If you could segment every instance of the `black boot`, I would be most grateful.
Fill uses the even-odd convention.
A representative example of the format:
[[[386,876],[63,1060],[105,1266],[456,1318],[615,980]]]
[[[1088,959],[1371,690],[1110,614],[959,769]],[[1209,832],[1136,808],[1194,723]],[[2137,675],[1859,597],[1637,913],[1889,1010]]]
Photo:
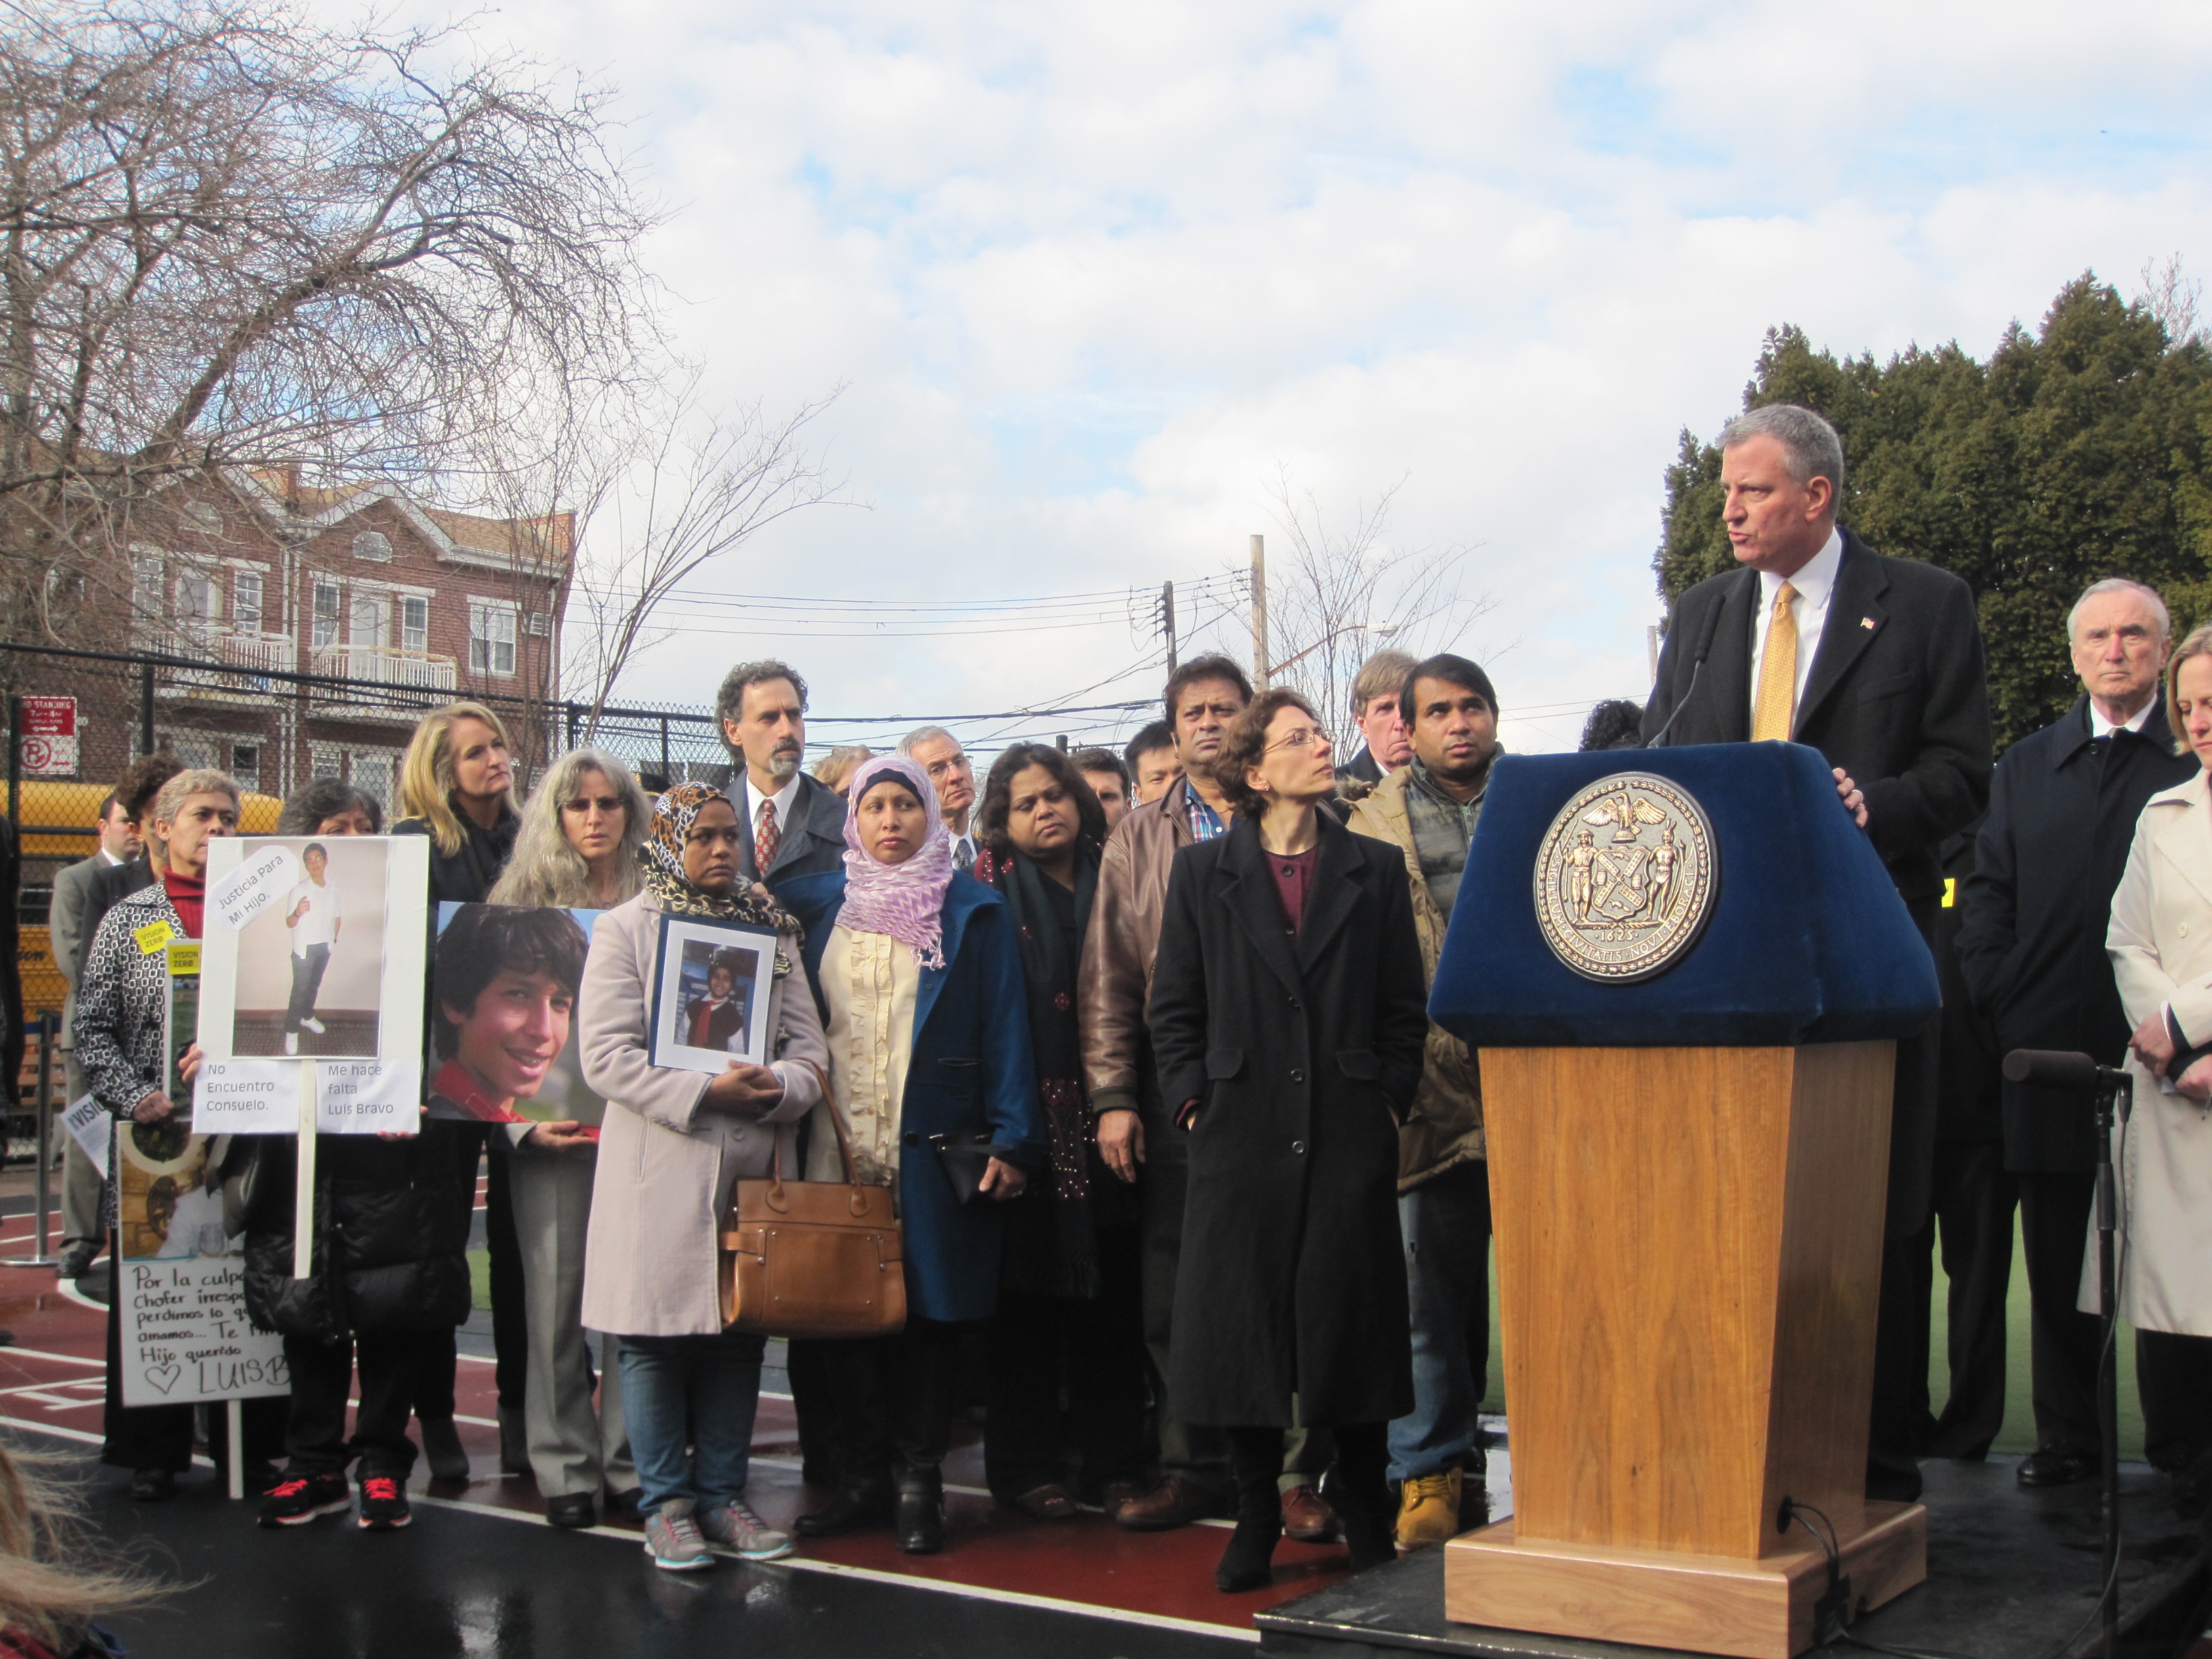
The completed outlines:
[[[1397,1555],[1395,1526],[1396,1510],[1387,1480],[1387,1425],[1364,1424],[1336,1427],[1337,1465],[1332,1492],[1336,1499],[1354,1572],[1393,1562]]]
[[[1235,1530],[1216,1570],[1215,1583],[1222,1593],[1237,1594],[1263,1588],[1272,1583],[1272,1557],[1283,1529],[1277,1481],[1282,1462],[1282,1437],[1279,1431],[1231,1429],[1229,1432],[1237,1500]]]
[[[822,1538],[884,1524],[892,1520],[893,1496],[890,1481],[879,1474],[845,1480],[827,1506],[796,1518],[792,1530],[800,1537]]]
[[[897,1476],[895,1525],[897,1545],[902,1553],[912,1554],[933,1554],[942,1550],[944,1544],[941,1468],[936,1464],[901,1463]]]

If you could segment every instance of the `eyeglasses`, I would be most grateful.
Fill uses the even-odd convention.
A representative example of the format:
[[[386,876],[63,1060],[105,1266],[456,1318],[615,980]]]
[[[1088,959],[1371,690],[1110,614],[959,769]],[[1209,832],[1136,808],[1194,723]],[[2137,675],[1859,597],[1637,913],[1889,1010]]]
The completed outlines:
[[[1309,728],[1297,728],[1287,733],[1281,738],[1267,745],[1267,750],[1325,748],[1331,746],[1332,741],[1326,732]]]
[[[565,804],[565,810],[587,813],[594,809],[611,815],[623,810],[623,803],[620,797],[610,795],[597,797],[580,797],[573,799]]]

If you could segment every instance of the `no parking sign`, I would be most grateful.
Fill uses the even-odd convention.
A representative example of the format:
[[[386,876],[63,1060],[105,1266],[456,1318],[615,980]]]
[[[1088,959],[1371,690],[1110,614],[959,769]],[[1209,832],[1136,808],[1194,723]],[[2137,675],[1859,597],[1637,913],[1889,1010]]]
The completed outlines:
[[[21,720],[19,736],[21,770],[30,775],[72,775],[79,769],[76,698],[64,696],[25,696],[21,700]]]

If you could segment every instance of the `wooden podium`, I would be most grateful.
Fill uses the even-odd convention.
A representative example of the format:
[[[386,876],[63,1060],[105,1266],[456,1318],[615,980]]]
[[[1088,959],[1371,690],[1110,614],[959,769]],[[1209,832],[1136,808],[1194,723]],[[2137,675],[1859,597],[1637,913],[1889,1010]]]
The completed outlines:
[[[1509,761],[1492,787],[1463,885],[1432,1009],[1480,1048],[1514,1491],[1512,1517],[1445,1545],[1445,1613],[1484,1626],[1762,1659],[1787,1659],[1813,1645],[1814,1604],[1830,1589],[1829,1529],[1854,1611],[1886,1601],[1925,1578],[1925,1510],[1863,1498],[1895,1037],[1935,1006],[1932,964],[1871,849],[1855,870],[1839,839],[1834,892],[1784,891],[1761,922],[1756,853],[1733,860],[1730,799],[1773,803],[1777,764],[1817,829],[1836,803],[1789,744]],[[1681,966],[1649,984],[1548,983],[1513,938],[1460,940],[1470,896],[1527,909],[1537,830],[1614,773],[1672,777],[1711,810],[1723,903]],[[1834,947],[1887,954],[1888,1001],[1849,1012],[1872,982],[1866,963],[1821,977],[1823,897],[1856,908]],[[1806,953],[1803,980],[1729,942],[1746,921]],[[1798,1038],[1827,1026],[1848,1040],[1713,1042],[1720,1035]],[[1572,1029],[1612,1042],[1531,1042]]]

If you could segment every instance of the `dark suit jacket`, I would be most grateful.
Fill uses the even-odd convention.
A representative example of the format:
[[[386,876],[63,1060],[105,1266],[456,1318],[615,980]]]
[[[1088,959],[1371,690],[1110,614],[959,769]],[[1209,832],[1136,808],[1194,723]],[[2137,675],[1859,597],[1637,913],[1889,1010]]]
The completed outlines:
[[[82,952],[88,947],[107,911],[123,898],[153,884],[155,878],[148,857],[143,851],[138,856],[121,865],[94,871],[88,878],[82,899],[82,910],[76,948],[79,953],[78,971],[82,970]],[[74,986],[78,974],[70,975]]]
[[[2119,1064],[2130,1033],[2105,946],[2112,902],[2147,799],[2193,775],[2199,763],[2191,754],[2175,755],[2163,708],[2155,706],[2140,735],[2121,731],[2100,745],[2092,740],[2086,696],[2056,723],[2013,744],[1996,768],[1989,814],[1978,840],[1975,870],[1962,887],[1963,918],[1957,947],[1966,987],[1994,1023],[2000,1050],[2027,1047],[2088,1052],[2103,1064]],[[2007,1168],[2018,1173],[2089,1171],[2096,1160],[2092,1104],[2087,1099],[2006,1082],[2002,1102]]]
[[[1819,647],[1796,716],[1793,739],[1818,749],[1864,791],[1869,836],[1924,937],[1931,937],[1943,884],[1939,852],[1944,839],[1973,823],[1989,799],[1992,744],[1983,647],[1972,595],[1960,579],[1928,564],[1882,557],[1848,530]],[[1669,745],[1747,741],[1751,718],[1753,635],[1759,608],[1759,573],[1743,567],[1698,584],[1678,599],[1643,727],[1647,742],[1664,730]],[[1885,1232],[1892,1239],[1917,1233],[1929,1207],[1936,1127],[1937,1032],[1933,1020],[1926,1031],[1898,1044]]]
[[[1844,530],[1844,550],[1814,665],[1797,711],[1793,738],[1818,750],[1855,780],[1866,794],[1870,837],[1906,901],[1933,900],[1943,890],[1937,850],[1945,838],[1972,823],[1989,796],[1992,748],[1983,647],[1972,595],[1960,579],[1928,564],[1883,557]],[[1677,600],[1643,728],[1648,742],[1680,709],[1665,740],[1674,745],[1745,741],[1749,737],[1753,635],[1759,605],[1759,574],[1747,567],[1700,582]]]
[[[782,823],[774,866],[764,874],[758,870],[753,842],[753,824],[749,818],[744,768],[739,763],[725,790],[736,811],[743,835],[742,875],[747,881],[763,880],[780,896],[781,884],[793,878],[843,868],[843,830],[848,804],[833,791],[805,772],[796,777],[796,799]]]
[[[76,987],[81,969],[82,952],[105,913],[105,906],[87,918],[101,874],[117,867],[98,851],[89,857],[63,867],[54,877],[48,921],[51,945],[55,960],[69,988],[64,1004],[60,1040],[63,1048],[70,1046]]]

